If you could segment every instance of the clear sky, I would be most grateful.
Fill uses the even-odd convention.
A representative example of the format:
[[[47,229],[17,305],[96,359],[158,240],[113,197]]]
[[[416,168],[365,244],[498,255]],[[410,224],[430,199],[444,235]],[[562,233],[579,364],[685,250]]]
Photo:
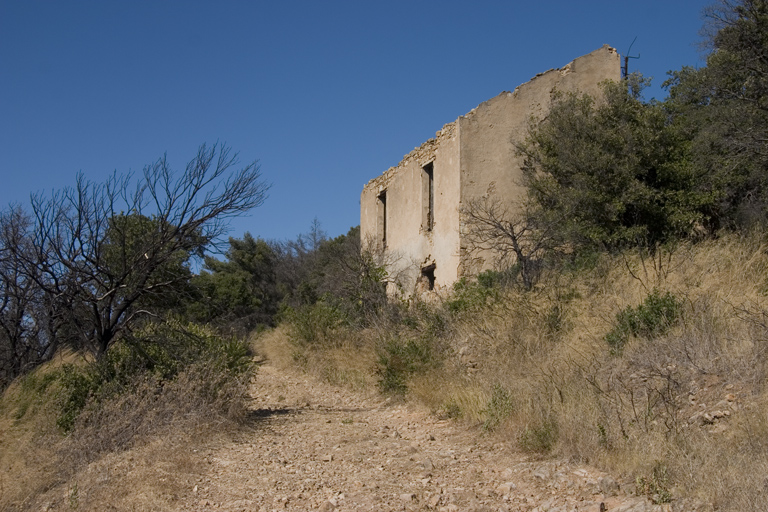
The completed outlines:
[[[72,185],[78,170],[94,181],[102,181],[110,172],[137,172],[166,152],[173,166],[181,171],[201,143],[223,141],[240,153],[241,161],[259,160],[264,179],[273,184],[266,204],[233,223],[231,235],[240,237],[245,231],[269,239],[293,238],[308,229],[316,216],[331,237],[359,224],[359,196],[364,184],[401,160],[405,154],[432,136],[444,125],[505,90],[511,90],[543,71],[560,66],[607,43],[624,55],[636,36],[629,68],[655,78],[649,97],[663,98],[661,86],[667,71],[702,64],[700,43],[701,11],[711,0],[550,0],[464,1],[270,0],[82,1],[0,0],[0,206],[28,201],[29,193]]]

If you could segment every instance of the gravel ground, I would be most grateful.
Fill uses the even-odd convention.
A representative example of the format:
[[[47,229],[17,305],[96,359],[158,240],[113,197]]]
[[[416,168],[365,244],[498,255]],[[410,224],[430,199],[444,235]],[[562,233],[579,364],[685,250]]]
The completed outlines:
[[[468,511],[607,511],[634,512],[672,510],[668,505],[660,506],[626,493],[614,479],[589,467],[551,461],[536,461],[515,449],[513,442],[503,443],[495,436],[484,435],[480,429],[437,418],[417,406],[388,400],[376,395],[364,395],[322,383],[308,375],[276,368],[268,363],[261,366],[253,385],[255,429],[231,442],[203,450],[210,471],[200,476],[191,492],[179,504],[183,510],[265,511],[277,510],[368,511],[411,510]]]

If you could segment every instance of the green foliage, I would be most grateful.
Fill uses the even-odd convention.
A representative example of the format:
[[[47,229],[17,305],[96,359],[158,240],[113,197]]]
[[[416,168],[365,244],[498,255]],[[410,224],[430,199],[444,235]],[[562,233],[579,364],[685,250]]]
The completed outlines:
[[[128,214],[113,215],[109,220],[109,226],[101,243],[101,254],[104,268],[118,279],[126,281],[125,292],[130,293],[142,286],[148,286],[144,302],[152,302],[153,297],[158,306],[162,305],[169,308],[173,302],[167,295],[178,295],[181,290],[177,289],[170,293],[157,296],[150,289],[163,283],[173,283],[177,286],[184,286],[191,276],[187,261],[194,255],[200,256],[206,241],[201,237],[196,235],[177,241],[177,249],[164,256],[162,262],[153,270],[146,283],[142,282],[143,276],[137,274],[136,269],[149,259],[151,252],[156,251],[161,244],[166,243],[163,238],[172,227],[165,224],[164,220],[134,213]]]
[[[524,429],[520,435],[519,440],[520,446],[526,451],[544,454],[550,452],[554,447],[559,435],[559,431],[557,423],[554,419],[548,419],[538,424],[529,426]]]
[[[330,304],[341,313],[348,324],[358,326],[366,325],[381,312],[387,309],[389,305],[386,294],[386,283],[388,276],[385,266],[379,261],[376,254],[361,247],[359,226],[350,229],[348,233],[329,240],[322,240],[308,256],[304,277],[297,289],[300,293],[294,293],[293,304],[310,304],[319,300]]]
[[[663,294],[654,289],[646,298],[643,303],[635,307],[630,306],[617,313],[614,326],[604,339],[611,346],[614,351],[620,352],[631,336],[639,336],[650,337],[662,334],[678,319],[682,310],[682,304],[669,291]]]
[[[336,333],[344,323],[345,318],[342,312],[332,304],[321,299],[313,304],[303,305],[297,308],[285,307],[281,313],[281,318],[290,324],[293,337],[298,343],[311,345],[320,343],[325,344],[332,343]]]
[[[242,239],[229,238],[230,246],[225,255],[226,260],[222,261],[206,256],[204,267],[200,274],[193,279],[193,284],[198,290],[200,298],[189,306],[189,310],[194,320],[202,322],[211,322],[219,326],[241,327],[242,335],[261,324],[272,325],[283,296],[279,289],[277,274],[278,256],[271,245],[261,239],[255,239],[247,232]]]
[[[62,429],[65,433],[71,431],[74,427],[75,421],[90,399],[96,395],[100,388],[102,383],[96,377],[93,372],[86,369],[78,368],[72,365],[65,365],[61,371],[60,381],[63,389],[59,414],[56,422],[58,427]]]
[[[531,199],[538,209],[533,215],[537,224],[550,226],[561,245],[576,248],[586,247],[615,248],[630,245],[653,245],[672,238],[690,234],[700,221],[711,197],[697,189],[696,174],[692,166],[686,140],[671,124],[663,106],[655,102],[644,103],[638,94],[645,81],[636,77],[618,84],[610,83],[604,85],[604,101],[597,102],[588,95],[563,94],[556,99],[546,119],[532,129],[526,142],[518,150],[526,158],[523,170]]]
[[[485,408],[482,412],[486,417],[483,426],[483,430],[493,430],[505,419],[510,416],[513,411],[513,402],[510,393],[504,388],[495,384],[490,398]]]
[[[667,468],[663,463],[658,461],[653,467],[650,476],[638,476],[636,479],[636,493],[639,495],[645,495],[655,504],[669,503],[672,499],[672,495],[669,488],[670,484],[670,480]]]
[[[712,230],[722,227],[747,227],[756,223],[764,225],[768,207],[768,151],[764,142],[768,137],[768,12],[768,3],[764,0],[739,0],[720,3],[708,9],[711,52],[707,58],[707,66],[698,68],[685,67],[673,73],[665,85],[670,89],[666,105],[677,126],[691,141],[691,153],[699,173],[701,186],[708,188],[714,199],[708,214]]]
[[[377,373],[379,377],[379,386],[382,391],[395,394],[404,395],[408,389],[408,379],[411,375],[423,372],[437,364],[434,348],[434,340],[431,336],[425,335],[413,338],[405,337],[395,334],[387,337],[378,348]]]
[[[479,274],[475,282],[464,277],[454,283],[452,295],[446,300],[445,305],[448,312],[452,314],[459,314],[467,312],[473,312],[483,308],[491,301],[498,300],[503,285],[514,281],[514,269],[507,272],[500,272],[489,270]]]
[[[224,338],[203,327],[193,324],[183,325],[177,322],[152,323],[122,340],[102,358],[85,366],[65,365],[56,374],[61,386],[59,401],[60,410],[57,424],[65,433],[72,430],[78,417],[85,407],[113,396],[131,392],[137,382],[150,380],[156,382],[160,388],[167,382],[174,380],[180,373],[195,365],[204,365],[221,380],[207,383],[212,392],[227,379],[240,378],[251,370],[252,366],[248,345],[244,341],[233,338]]]
[[[32,373],[23,376],[20,381],[16,404],[16,410],[14,414],[15,419],[20,419],[24,417],[30,408],[41,403],[41,398],[47,390],[59,377],[53,372],[42,373],[44,374]]]

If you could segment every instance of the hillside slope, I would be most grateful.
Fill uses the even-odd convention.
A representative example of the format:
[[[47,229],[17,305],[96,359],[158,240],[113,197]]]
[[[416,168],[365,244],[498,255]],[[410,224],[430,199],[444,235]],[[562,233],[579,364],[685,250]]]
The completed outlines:
[[[306,374],[267,363],[261,366],[252,388],[254,399],[251,428],[225,437],[158,440],[125,453],[106,456],[20,506],[6,503],[4,509],[45,510],[212,510],[241,511],[264,510],[574,510],[599,511],[601,502],[610,510],[664,510],[642,498],[627,495],[613,479],[591,467],[554,460],[540,461],[521,454],[514,444],[494,436],[484,436],[477,428],[437,418],[422,407],[332,386]]]

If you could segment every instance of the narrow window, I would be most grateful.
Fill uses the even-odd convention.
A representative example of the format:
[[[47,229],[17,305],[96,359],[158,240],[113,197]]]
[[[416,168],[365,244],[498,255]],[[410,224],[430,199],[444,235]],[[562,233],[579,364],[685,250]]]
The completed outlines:
[[[436,264],[433,264],[426,267],[422,268],[421,272],[422,278],[427,284],[427,289],[431,291],[434,290],[435,282],[435,272]]]
[[[387,224],[386,197],[386,189],[378,195],[377,207],[378,227],[378,235],[383,247],[386,247],[387,241]]]
[[[427,231],[432,231],[434,224],[434,166],[432,161],[423,167],[422,174],[422,208],[423,212],[422,219],[422,227]]]

